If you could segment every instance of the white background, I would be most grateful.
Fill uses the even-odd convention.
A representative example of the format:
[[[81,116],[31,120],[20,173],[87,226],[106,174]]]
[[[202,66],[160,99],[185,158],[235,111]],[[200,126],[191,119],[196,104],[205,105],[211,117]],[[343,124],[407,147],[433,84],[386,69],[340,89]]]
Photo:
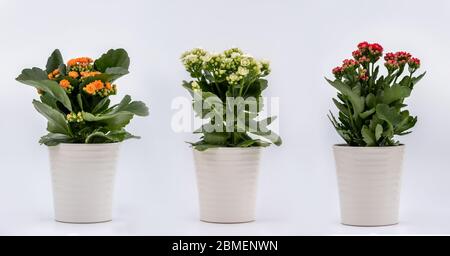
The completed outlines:
[[[448,110],[450,106],[449,62],[450,58],[450,1],[281,1],[269,0],[247,1],[238,0],[216,1],[198,0],[182,1],[96,1],[88,0],[66,1],[38,1],[0,0],[0,17],[0,234],[13,235],[295,235],[358,234],[413,234],[450,233],[450,185],[448,148],[450,121]],[[74,225],[58,223],[53,220],[52,197],[47,149],[36,142],[45,132],[46,121],[32,108],[31,101],[37,97],[35,90],[13,80],[22,69],[35,66],[44,67],[48,56],[56,47],[61,50],[66,60],[79,56],[97,57],[109,48],[126,48],[131,58],[130,74],[118,81],[120,95],[117,100],[127,93],[150,104],[150,117],[134,119],[128,130],[144,138],[123,143],[116,182],[114,222],[91,225]],[[269,77],[269,87],[264,95],[280,97],[280,132],[285,144],[268,148],[263,153],[258,201],[257,221],[249,224],[223,225],[202,223],[198,219],[198,202],[191,149],[183,141],[194,141],[196,137],[188,133],[174,133],[171,128],[172,98],[189,95],[181,86],[181,81],[188,78],[179,60],[181,52],[198,46],[216,52],[236,45],[257,57],[271,60],[273,72]],[[350,57],[358,42],[365,40],[382,44],[386,51],[405,50],[422,59],[422,69],[429,73],[416,88],[408,102],[412,113],[420,116],[414,132],[400,140],[408,146],[405,158],[400,225],[381,228],[348,227],[339,224],[339,209],[334,162],[331,149],[332,144],[342,142],[326,118],[327,111],[334,108],[331,101],[336,92],[323,79],[342,59]]]

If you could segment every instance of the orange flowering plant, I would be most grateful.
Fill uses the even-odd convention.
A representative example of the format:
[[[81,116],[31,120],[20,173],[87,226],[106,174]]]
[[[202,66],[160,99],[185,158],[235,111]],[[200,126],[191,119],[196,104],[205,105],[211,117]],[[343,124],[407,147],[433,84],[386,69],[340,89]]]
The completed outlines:
[[[48,121],[47,129],[49,133],[41,138],[40,143],[48,146],[52,146],[62,143],[111,143],[118,142],[131,138],[139,138],[127,132],[124,128],[135,115],[142,116],[148,116],[148,107],[141,101],[132,101],[130,96],[126,95],[120,103],[111,106],[109,96],[117,94],[117,88],[115,81],[122,76],[129,73],[128,69],[130,62],[127,52],[123,49],[111,49],[96,60],[86,57],[71,59],[65,64],[59,50],[57,48],[48,59],[45,71],[39,68],[24,69],[16,80],[22,83],[35,87],[40,95],[40,100],[33,100],[33,104],[37,111],[43,115]]]

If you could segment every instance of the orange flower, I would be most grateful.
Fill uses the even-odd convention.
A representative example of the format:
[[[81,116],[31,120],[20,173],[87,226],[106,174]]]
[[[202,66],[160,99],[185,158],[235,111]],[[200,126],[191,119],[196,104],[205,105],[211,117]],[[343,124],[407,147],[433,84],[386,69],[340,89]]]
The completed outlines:
[[[78,57],[80,58],[75,58],[68,61],[68,66],[73,66],[78,64],[81,65],[86,65],[93,62],[93,60],[91,58],[87,57]]]
[[[104,83],[102,81],[98,80],[97,80],[93,82],[92,82],[87,85],[86,86],[83,90],[88,93],[92,95],[93,95],[97,92],[96,91],[100,90],[104,88]]]
[[[93,71],[91,72],[80,72],[80,73],[83,78],[88,77],[95,76],[100,74],[102,73],[97,71]]]
[[[65,79],[64,79],[60,81],[59,84],[62,88],[66,89],[70,87],[71,85],[69,81]]]
[[[112,88],[111,83],[107,82],[105,85],[105,87],[109,90],[113,89]]]
[[[76,79],[79,75],[78,72],[74,71],[70,71],[68,75],[72,78]]]
[[[82,89],[87,93],[93,95],[96,93],[96,88],[94,84],[92,83],[89,84],[85,87]]]
[[[59,69],[56,69],[54,70],[48,74],[48,79],[53,79],[53,78],[58,76],[59,74]]]

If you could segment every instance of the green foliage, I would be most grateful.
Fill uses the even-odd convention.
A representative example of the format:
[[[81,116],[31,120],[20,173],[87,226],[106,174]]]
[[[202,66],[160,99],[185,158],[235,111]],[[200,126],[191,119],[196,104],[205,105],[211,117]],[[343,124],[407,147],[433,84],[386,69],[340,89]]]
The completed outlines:
[[[41,138],[39,142],[48,146],[53,146],[62,143],[113,143],[132,138],[140,138],[129,133],[124,129],[135,115],[148,116],[148,107],[141,101],[132,101],[130,96],[126,95],[120,103],[110,106],[111,102],[109,96],[115,94],[117,88],[111,83],[120,77],[128,73],[129,59],[127,52],[123,49],[111,50],[104,54],[91,65],[92,60],[81,60],[66,66],[59,50],[55,50],[48,59],[45,71],[38,68],[24,69],[16,80],[22,83],[35,87],[40,95],[40,100],[33,100],[33,104],[36,110],[48,120],[47,129],[49,133]],[[62,80],[66,80],[70,84],[64,88]],[[90,86],[96,90],[91,92],[86,88]],[[95,88],[92,83],[97,83],[99,87]]]
[[[183,86],[193,96],[193,105],[195,114],[206,121],[204,125],[193,133],[203,134],[200,141],[190,144],[196,149],[202,151],[210,148],[225,147],[266,147],[272,143],[278,146],[283,142],[279,136],[266,127],[277,117],[272,117],[258,121],[259,113],[262,109],[262,93],[267,87],[267,80],[262,78],[270,73],[268,62],[262,62],[242,53],[239,49],[234,48],[219,54],[212,54],[200,49],[194,49],[182,55],[182,62],[194,80],[190,81],[183,81]]]
[[[387,74],[379,76],[376,64],[378,57],[367,62],[359,63],[355,66],[348,66],[349,60],[344,61],[344,66],[335,68],[332,72],[336,75],[334,80],[326,79],[338,92],[337,97],[332,100],[339,111],[337,117],[330,112],[329,119],[341,137],[351,146],[390,146],[399,145],[399,141],[395,140],[394,136],[408,134],[417,121],[417,117],[410,116],[409,111],[403,109],[408,105],[404,104],[405,99],[409,97],[415,85],[426,73],[414,77],[415,72],[420,66],[420,61],[403,52],[386,55]],[[411,59],[402,62],[395,56],[406,56]],[[359,54],[365,49],[361,49],[355,54]]]

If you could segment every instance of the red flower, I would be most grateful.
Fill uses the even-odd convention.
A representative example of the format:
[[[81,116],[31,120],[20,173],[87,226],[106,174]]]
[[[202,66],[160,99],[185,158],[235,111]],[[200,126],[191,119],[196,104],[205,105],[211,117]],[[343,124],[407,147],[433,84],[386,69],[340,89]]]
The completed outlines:
[[[410,53],[402,51],[398,52],[396,52],[395,55],[397,62],[401,65],[403,65],[407,63],[407,61],[408,63],[411,57],[412,57]]]
[[[357,46],[359,50],[365,49],[369,47],[369,43],[365,41],[360,43],[357,45]]]
[[[372,44],[370,44],[369,47],[369,51],[373,54],[381,54],[383,52],[383,48],[380,44],[376,43]]]
[[[332,69],[332,73],[335,75],[340,75],[342,72],[342,67],[338,66]]]
[[[360,64],[356,61],[352,59],[345,59],[343,62],[342,69],[347,70],[345,69],[353,68],[358,65]]]
[[[393,71],[399,68],[399,66],[398,62],[394,59],[389,59],[384,63],[386,64],[384,64],[389,71]]]
[[[408,63],[409,67],[413,69],[417,69],[420,68],[420,59],[412,57],[412,58],[409,59]]]
[[[356,50],[352,52],[352,56],[356,59],[354,60],[358,60],[362,55],[361,51],[360,50]]]
[[[385,57],[383,58],[387,61],[392,60],[396,60],[396,56],[395,54],[391,52],[392,53],[386,53]]]

